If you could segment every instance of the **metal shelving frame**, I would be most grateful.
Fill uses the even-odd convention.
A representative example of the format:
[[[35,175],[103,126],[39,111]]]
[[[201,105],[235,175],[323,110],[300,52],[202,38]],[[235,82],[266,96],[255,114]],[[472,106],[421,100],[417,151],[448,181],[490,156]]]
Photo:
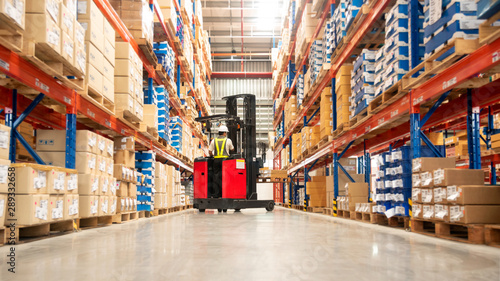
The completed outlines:
[[[157,142],[152,140],[120,120],[82,97],[74,90],[62,84],[27,61],[14,52],[0,45],[0,71],[9,77],[14,79],[40,93],[33,101],[21,95],[17,94],[17,90],[11,90],[0,86],[0,93],[3,97],[0,104],[5,110],[6,124],[12,128],[10,155],[11,160],[15,163],[15,155],[16,139],[20,141],[38,163],[44,164],[41,159],[16,130],[17,126],[25,120],[36,123],[43,127],[66,130],[66,168],[75,168],[75,139],[77,127],[86,128],[85,125],[77,124],[77,115],[84,116],[107,129],[123,136],[133,136],[138,144],[157,153],[157,157],[173,163],[177,168],[181,168],[186,172],[192,172],[193,168],[190,164],[180,159]],[[154,82],[159,85],[164,85],[156,74],[154,67],[148,60],[131,34],[107,0],[94,0],[94,2],[125,42],[129,42],[141,59],[148,76],[149,87]],[[207,109],[196,95],[192,84],[187,79],[188,75],[180,62],[178,54],[176,54],[178,66],[178,85],[180,81],[180,76],[182,72],[194,95],[198,106],[201,110],[200,115],[207,115]],[[154,10],[160,21],[169,41],[172,47],[174,37],[166,26],[159,6],[156,0],[150,0],[150,7]],[[66,107],[66,114],[62,114],[42,105],[37,105],[45,98],[49,98]],[[180,99],[170,96],[170,103],[175,112],[189,125],[182,113]],[[200,146],[205,147],[202,136],[193,131],[196,137],[200,139]],[[180,12],[179,3],[175,2],[177,12]],[[19,116],[16,112],[25,109]]]
[[[410,139],[413,158],[419,158],[421,141],[434,148],[423,132],[457,130],[467,130],[469,141],[469,159],[461,161],[464,167],[479,169],[486,165],[491,167],[491,183],[496,185],[496,173],[494,165],[500,162],[500,156],[496,153],[481,158],[480,141],[485,142],[491,149],[491,135],[500,132],[493,129],[493,121],[492,114],[500,112],[500,94],[500,81],[496,80],[478,88],[467,89],[467,93],[455,99],[444,102],[451,90],[483,73],[487,72],[500,64],[500,37],[482,46],[414,89],[383,109],[369,117],[359,125],[320,147],[314,154],[293,165],[287,167],[291,178],[303,169],[306,178],[314,166],[321,167],[333,161],[334,197],[338,197],[338,170],[348,174],[338,162],[339,158],[351,156],[361,156],[360,164],[365,175],[365,182],[370,183],[370,153],[375,153],[400,146]],[[384,11],[394,1],[388,0],[380,0],[375,3],[366,16],[341,53],[333,57],[329,73],[322,79],[310,98],[305,104],[281,139],[277,141],[274,149],[275,159],[275,168],[281,168],[281,151],[287,144],[291,144],[291,134],[309,123],[306,117],[313,104],[317,103],[321,93],[326,86],[332,85],[332,100],[336,102],[335,91],[335,74],[351,55],[375,21],[381,17]],[[275,113],[274,129],[280,124],[284,127],[284,112],[278,109]],[[482,118],[487,118],[488,126],[484,129],[486,138],[482,138],[479,133]],[[288,98],[292,94],[293,86],[276,108],[281,109]],[[410,9],[422,9],[417,0],[410,0]],[[419,116],[422,106],[430,107],[425,116]],[[331,12],[335,9],[333,1],[329,1]],[[435,149],[435,157],[444,157]],[[320,29],[323,23],[323,19],[318,25],[316,31]],[[292,196],[290,191],[289,204],[302,202],[291,202]],[[336,116],[336,106],[333,106],[333,116]],[[334,131],[338,124],[334,121]],[[336,209],[336,202],[334,201],[334,214]],[[283,204],[285,202],[283,186]],[[416,62],[412,59],[413,67]],[[291,152],[289,158],[292,163]]]

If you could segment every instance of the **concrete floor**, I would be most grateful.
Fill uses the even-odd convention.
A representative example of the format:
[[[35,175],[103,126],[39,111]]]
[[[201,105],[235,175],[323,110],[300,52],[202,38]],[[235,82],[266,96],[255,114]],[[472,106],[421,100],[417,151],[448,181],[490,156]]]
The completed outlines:
[[[16,274],[8,273],[6,264],[8,247],[0,247],[0,280],[65,280],[107,280],[265,280],[384,280],[500,280],[500,249],[447,241],[389,228],[277,208],[273,213],[267,213],[263,210],[250,210],[239,213],[215,214],[199,214],[194,210],[76,233],[16,246],[17,263]]]

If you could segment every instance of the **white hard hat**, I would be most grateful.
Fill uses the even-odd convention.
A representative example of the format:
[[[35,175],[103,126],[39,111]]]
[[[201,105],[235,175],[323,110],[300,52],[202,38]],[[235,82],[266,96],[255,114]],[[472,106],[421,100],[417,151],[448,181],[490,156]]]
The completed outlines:
[[[218,132],[228,132],[228,129],[225,125],[221,125],[218,130]]]

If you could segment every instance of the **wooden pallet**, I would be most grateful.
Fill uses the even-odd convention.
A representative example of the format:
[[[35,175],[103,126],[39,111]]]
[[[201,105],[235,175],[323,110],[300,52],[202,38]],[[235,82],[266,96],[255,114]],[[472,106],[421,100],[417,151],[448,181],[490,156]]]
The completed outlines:
[[[383,214],[374,213],[370,213],[370,218],[369,222],[373,224],[375,224],[398,228],[409,229],[410,225],[410,217],[395,216],[388,218]]]
[[[485,226],[480,224],[458,224],[435,221],[430,221],[419,219],[413,218],[411,221],[411,228],[412,232],[431,236],[445,239],[455,241],[468,243],[475,244],[485,244]]]
[[[78,219],[76,220],[70,220],[53,222],[47,223],[28,226],[16,226],[14,233],[15,240],[16,244],[30,242],[38,240],[62,235],[72,233],[78,229]],[[6,232],[9,229],[5,229]],[[10,232],[9,235],[13,235]]]
[[[104,111],[111,115],[115,115],[115,107],[114,102],[111,101],[107,98],[103,96],[102,91],[98,89],[94,89],[91,85],[87,84],[86,84],[83,90],[77,92],[81,95],[81,96],[90,102]]]
[[[397,83],[381,94],[373,99],[370,103],[368,107],[368,114],[372,115],[377,113],[388,106],[393,103],[408,92],[402,90],[402,80],[397,82]]]
[[[337,213],[337,217],[342,218],[350,219],[351,217],[350,213],[351,213],[350,211],[340,210],[338,210]]]
[[[136,41],[139,47],[143,52],[143,53],[148,61],[152,64],[151,65],[155,66],[158,64],[158,60],[155,54],[154,55],[153,47],[150,41],[149,41],[144,38],[139,38],[137,37]]]
[[[325,215],[332,216],[333,214],[333,209],[331,208],[323,208],[323,212],[321,212]]]
[[[145,218],[146,216],[146,211],[140,211],[136,212],[138,213],[138,218]]]
[[[417,66],[408,72],[402,79],[402,88],[404,91],[408,91],[421,85],[433,76],[443,71],[466,55],[470,54],[479,48],[479,39],[471,40],[467,40],[460,38],[452,39],[452,40],[440,48],[433,51],[435,52]],[[449,55],[449,56],[441,61],[435,61],[441,56],[454,47],[454,53]],[[416,78],[412,78],[412,76],[422,70],[425,72],[421,74]],[[456,88],[470,87],[467,83],[463,85],[458,85]]]
[[[485,243],[490,246],[499,247],[500,247],[500,225],[485,225]]]
[[[344,133],[348,131],[350,127],[350,122],[345,122],[343,123],[337,124],[337,128],[333,133],[334,137],[338,137],[342,135]]]
[[[7,239],[10,235],[10,229],[6,228],[2,226],[2,228],[0,228],[0,246],[7,244],[8,239]]]
[[[371,114],[368,113],[368,108],[366,108],[363,110],[355,116],[349,121],[349,124],[350,128],[355,128],[364,122],[371,117]]]
[[[323,213],[323,210],[326,208],[324,207],[307,207],[307,212],[316,213]]]
[[[116,214],[112,216],[112,223],[119,224],[126,222],[138,220],[138,213],[136,212],[130,212],[128,213],[124,213]]]
[[[370,223],[371,219],[371,213],[359,212],[354,212],[355,216],[355,220],[364,222],[369,223]]]
[[[259,180],[256,182],[261,183],[285,183],[289,182],[289,178],[271,177],[261,177],[256,179]]]
[[[79,90],[84,90],[85,86],[84,79],[84,75],[76,68],[70,64],[58,53],[51,47],[44,43],[38,43],[28,40],[23,40],[22,47],[21,56],[33,64],[46,73],[58,79],[63,84],[72,89]]]
[[[111,215],[107,216],[92,217],[86,218],[80,218],[79,224],[80,228],[84,229],[89,228],[93,228],[111,225],[113,222],[113,217],[114,216]]]
[[[492,26],[492,24],[499,20],[500,20],[500,11],[480,25],[479,30],[479,42],[480,46],[491,43],[497,39],[500,38],[500,27],[496,26]]]

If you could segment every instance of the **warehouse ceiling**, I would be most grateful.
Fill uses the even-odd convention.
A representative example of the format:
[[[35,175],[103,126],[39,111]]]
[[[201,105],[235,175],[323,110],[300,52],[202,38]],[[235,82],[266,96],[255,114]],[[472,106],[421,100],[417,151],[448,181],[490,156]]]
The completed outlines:
[[[279,0],[202,0],[204,28],[209,32],[212,53],[263,53],[270,54],[274,39],[275,47],[280,39],[281,29],[281,20],[283,1]],[[241,34],[242,12],[243,10],[243,37]]]

